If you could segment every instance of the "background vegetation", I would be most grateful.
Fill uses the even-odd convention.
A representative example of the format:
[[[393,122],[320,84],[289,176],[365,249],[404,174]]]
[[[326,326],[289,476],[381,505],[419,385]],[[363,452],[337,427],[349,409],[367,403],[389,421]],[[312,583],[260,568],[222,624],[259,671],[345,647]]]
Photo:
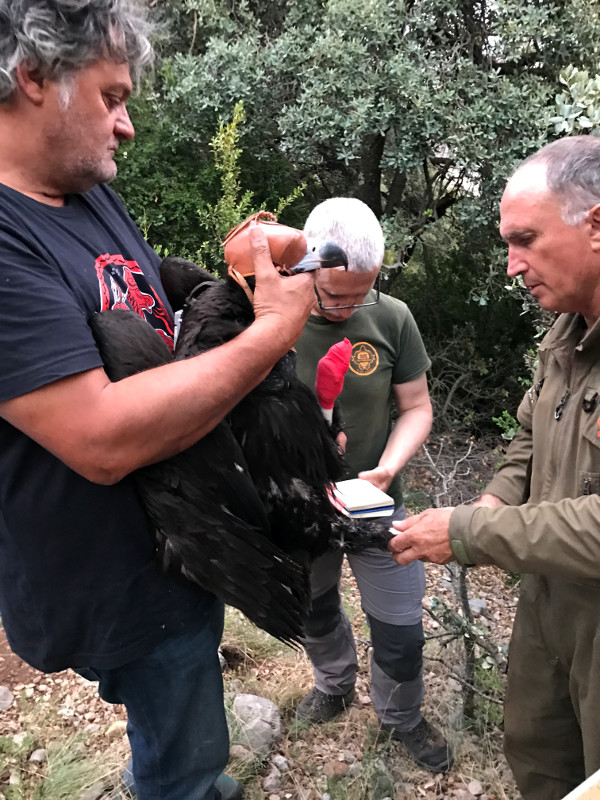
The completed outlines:
[[[513,412],[529,374],[539,331],[547,322],[518,285],[507,287],[504,250],[497,233],[497,208],[504,181],[519,160],[556,136],[600,131],[600,18],[597,0],[148,0],[165,21],[156,70],[130,106],[138,137],[120,150],[117,190],[154,247],[220,269],[219,241],[226,231],[254,209],[281,210],[281,221],[301,227],[312,205],[333,195],[358,196],[380,217],[387,239],[385,290],[409,302],[433,360],[430,378],[437,431],[407,474],[407,497],[413,508],[468,501],[482,489],[499,456],[486,446],[486,434],[514,432]],[[504,659],[516,596],[515,579],[486,568],[472,572],[470,593],[485,604],[476,617],[469,606],[465,575],[428,565],[426,676],[426,714],[449,735],[457,755],[457,767],[447,776],[431,776],[416,769],[403,749],[382,738],[368,700],[368,634],[364,629],[358,594],[350,576],[345,575],[345,601],[360,649],[359,697],[348,716],[327,726],[295,731],[291,723],[295,704],[311,684],[310,667],[303,654],[285,650],[230,611],[224,644],[229,666],[225,676],[227,692],[250,691],[272,698],[282,710],[285,732],[279,750],[290,762],[281,798],[380,800],[383,791],[375,780],[385,759],[397,800],[485,797],[512,800],[518,796],[500,751]],[[3,714],[0,736],[0,800],[94,800],[111,797],[128,756],[123,709],[101,703],[93,686],[69,672],[53,676],[22,674],[7,681],[12,658],[6,648],[0,666],[15,699]],[[234,761],[229,769],[245,781],[248,798],[265,797],[262,779],[269,765]],[[354,758],[361,766],[334,780],[326,770]],[[44,761],[32,758],[38,748],[45,748]]]
[[[275,210],[279,200],[303,185],[303,194],[283,211],[281,220],[300,227],[313,204],[333,195],[359,196],[380,216],[387,235],[389,272],[385,290],[406,300],[414,312],[433,360],[432,383],[438,427],[479,433],[494,429],[493,417],[515,407],[522,390],[517,378],[528,373],[521,356],[533,345],[538,319],[517,287],[505,290],[504,251],[497,233],[497,207],[504,181],[518,161],[554,136],[593,131],[600,120],[600,83],[593,81],[600,61],[600,20],[595,0],[228,0],[163,0],[157,4],[165,24],[155,75],[132,105],[137,140],[122,150],[116,188],[154,246],[195,259],[202,250],[212,267],[218,239],[214,211],[222,194],[222,172],[210,144],[219,126],[232,121],[236,103],[242,102],[246,120],[239,123],[239,198],[250,192],[239,213],[266,207]]]

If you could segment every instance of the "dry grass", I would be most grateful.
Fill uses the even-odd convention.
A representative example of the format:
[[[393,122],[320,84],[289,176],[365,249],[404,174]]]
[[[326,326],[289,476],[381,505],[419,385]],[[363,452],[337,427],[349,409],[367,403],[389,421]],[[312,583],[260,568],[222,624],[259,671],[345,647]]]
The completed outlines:
[[[298,701],[313,684],[310,664],[304,654],[279,645],[234,612],[228,613],[224,644],[233,666],[224,673],[226,692],[258,694],[275,702],[281,710],[285,733],[277,751],[288,759],[290,767],[277,794],[280,799],[319,800],[326,794],[333,800],[375,800],[383,797],[376,783],[384,763],[393,780],[393,800],[457,798],[473,779],[479,781],[488,797],[497,800],[517,800],[518,796],[501,751],[500,710],[483,701],[478,702],[478,718],[466,726],[461,714],[462,696],[455,682],[448,679],[448,668],[458,671],[463,655],[460,640],[443,647],[434,638],[426,646],[426,695],[424,711],[429,720],[442,729],[453,746],[457,764],[448,776],[435,776],[417,767],[403,747],[381,732],[368,698],[369,682],[369,656],[365,630],[357,591],[352,576],[345,570],[344,602],[359,642],[359,669],[357,697],[347,715],[326,725],[302,727],[293,724],[293,711]],[[257,760],[248,766],[232,759],[229,771],[244,780],[249,800],[267,797],[262,788],[262,781],[269,770],[269,763]],[[506,587],[499,573],[488,571],[480,576],[488,591],[493,578],[493,591],[511,595],[510,602],[502,595],[488,601],[491,609],[511,607],[514,588]],[[447,584],[442,569],[431,567],[428,576],[428,593],[448,598]],[[326,777],[333,764],[353,761],[361,763],[336,780]],[[486,692],[501,694],[503,676],[489,676]],[[505,617],[499,623],[502,639],[508,631]],[[429,629],[435,636],[436,630],[430,622]]]
[[[312,684],[311,666],[303,653],[286,647],[251,625],[236,611],[228,610],[223,648],[228,664],[224,672],[227,705],[237,693],[257,694],[272,700],[281,710],[284,735],[276,750],[288,760],[289,770],[283,773],[282,787],[270,800],[320,800],[327,794],[331,800],[382,800],[384,791],[395,800],[455,800],[473,778],[479,781],[490,799],[517,800],[518,796],[501,753],[498,708],[480,702],[476,722],[466,727],[461,716],[461,688],[447,676],[460,670],[462,647],[460,640],[442,647],[439,639],[431,639],[426,646],[425,679],[427,691],[424,707],[426,716],[445,732],[456,753],[456,765],[449,775],[435,776],[418,768],[400,745],[381,732],[369,700],[369,641],[353,576],[344,570],[344,602],[359,642],[359,669],[357,698],[347,714],[328,725],[303,727],[292,724],[295,705]],[[96,788],[95,799],[103,786],[107,791],[117,780],[129,756],[123,729],[116,727],[125,717],[122,707],[109,706],[98,699],[95,687],[69,671],[53,676],[42,676],[17,688],[14,707],[0,716],[0,799],[11,800],[82,800],[91,786]],[[508,640],[516,589],[505,582],[499,572],[488,568],[472,572],[472,596],[486,596],[489,631],[501,642]],[[247,800],[264,800],[263,780],[270,770],[270,759],[256,758],[247,763],[232,758],[228,771],[245,783]],[[452,594],[442,568],[428,567],[427,599],[435,596],[451,604]],[[48,763],[36,767],[27,760],[34,748],[48,748]],[[486,692],[502,692],[503,676],[486,673]],[[426,616],[429,633],[437,637],[440,629]],[[348,771],[338,778],[328,777],[338,765]],[[236,740],[236,724],[231,719],[232,741]]]

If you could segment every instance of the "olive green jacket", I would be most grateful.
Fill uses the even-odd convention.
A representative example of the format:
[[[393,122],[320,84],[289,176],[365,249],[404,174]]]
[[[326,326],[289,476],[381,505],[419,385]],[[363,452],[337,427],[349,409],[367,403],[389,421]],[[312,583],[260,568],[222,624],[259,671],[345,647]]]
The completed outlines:
[[[451,547],[457,559],[463,564],[494,564],[513,572],[533,573],[576,581],[600,581],[600,320],[587,332],[580,314],[564,314],[559,317],[541,344],[533,386],[526,394],[518,410],[521,428],[511,443],[504,463],[486,489],[509,505],[497,508],[458,506],[452,514],[450,524]]]

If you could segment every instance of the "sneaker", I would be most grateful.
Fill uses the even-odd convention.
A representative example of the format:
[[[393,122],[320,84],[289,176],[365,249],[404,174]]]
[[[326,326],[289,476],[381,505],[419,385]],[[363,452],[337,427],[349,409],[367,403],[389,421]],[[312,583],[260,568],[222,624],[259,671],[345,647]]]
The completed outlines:
[[[423,718],[414,729],[408,732],[403,732],[396,729],[387,728],[391,731],[392,738],[401,742],[411,754],[417,765],[435,773],[447,772],[452,767],[454,760],[452,750],[440,731],[428,723],[427,719]]]
[[[242,785],[232,777],[222,772],[215,782],[215,786],[220,794],[221,800],[243,800],[244,794],[244,790]]]
[[[330,721],[340,714],[347,710],[354,697],[355,691],[353,685],[346,693],[339,695],[332,695],[324,693],[315,687],[301,699],[297,707],[295,717],[296,721],[317,724]]]
[[[243,800],[244,796],[244,790],[242,785],[230,776],[221,772],[214,785],[220,794],[221,800]],[[128,800],[136,797],[135,790],[135,786],[131,769],[131,763],[130,761],[122,777],[123,783],[123,793],[109,796],[109,800]]]

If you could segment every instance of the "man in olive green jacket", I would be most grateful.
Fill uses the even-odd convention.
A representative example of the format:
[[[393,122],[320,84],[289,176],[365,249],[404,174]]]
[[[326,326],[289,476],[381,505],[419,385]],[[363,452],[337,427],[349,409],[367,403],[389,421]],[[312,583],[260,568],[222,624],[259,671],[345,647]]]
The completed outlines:
[[[517,412],[521,427],[508,450],[506,461],[476,504],[449,509],[431,509],[394,525],[400,532],[389,545],[400,565],[419,559],[442,564],[454,560],[470,565],[493,564],[524,575],[509,656],[508,688],[505,700],[505,752],[525,800],[560,800],[600,765],[600,139],[584,136],[558,140],[526,159],[510,179],[502,199],[500,232],[508,245],[508,276],[522,276],[525,285],[543,308],[561,313],[540,346],[538,370]]]

